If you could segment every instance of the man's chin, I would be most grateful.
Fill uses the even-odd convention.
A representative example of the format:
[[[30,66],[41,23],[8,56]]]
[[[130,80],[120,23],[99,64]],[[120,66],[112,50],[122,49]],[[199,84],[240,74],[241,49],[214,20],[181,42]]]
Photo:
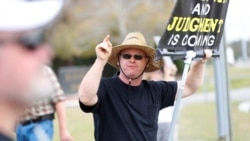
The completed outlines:
[[[49,96],[53,91],[53,86],[51,85],[50,84],[48,80],[44,79],[37,78],[32,80],[30,84],[30,85],[19,87],[14,88],[14,87],[8,89],[8,91],[6,91],[4,98],[5,100],[17,105],[24,106],[30,105],[36,101],[44,98],[48,98]],[[17,85],[20,86],[22,85]]]
[[[138,78],[140,74],[135,74],[137,75],[133,74],[128,74],[128,77],[131,78]]]

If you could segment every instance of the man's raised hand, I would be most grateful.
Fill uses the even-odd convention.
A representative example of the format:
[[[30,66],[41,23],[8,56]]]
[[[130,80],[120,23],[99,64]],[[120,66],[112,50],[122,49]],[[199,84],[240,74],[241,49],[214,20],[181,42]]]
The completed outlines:
[[[105,61],[105,63],[106,63],[110,56],[112,51],[112,45],[110,41],[110,36],[108,35],[104,38],[103,42],[97,45],[95,50],[96,50],[97,59],[100,59],[101,61]]]

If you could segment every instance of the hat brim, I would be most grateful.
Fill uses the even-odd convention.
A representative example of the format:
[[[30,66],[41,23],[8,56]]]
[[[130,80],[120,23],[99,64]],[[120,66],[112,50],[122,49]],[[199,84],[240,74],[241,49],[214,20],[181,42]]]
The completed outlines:
[[[150,60],[146,68],[145,67],[145,72],[152,72],[160,69],[163,65],[163,61],[161,60],[154,60],[155,52],[157,51],[151,47],[139,45],[125,44],[127,45],[119,45],[112,48],[112,52],[110,57],[109,58],[108,62],[109,64],[117,69],[119,69],[118,61],[119,57],[118,55],[122,50],[131,48],[135,49],[139,49],[145,52],[148,57],[150,57]]]
[[[52,21],[58,14],[62,8],[63,4],[63,0],[41,0],[35,1],[15,0],[6,0],[0,2],[0,30],[3,31],[20,31],[33,29],[37,28],[42,27]]]

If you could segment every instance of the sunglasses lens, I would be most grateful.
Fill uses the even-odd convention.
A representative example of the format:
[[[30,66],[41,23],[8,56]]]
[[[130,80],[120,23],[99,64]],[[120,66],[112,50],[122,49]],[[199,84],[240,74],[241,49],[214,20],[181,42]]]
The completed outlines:
[[[125,59],[129,59],[133,56],[130,54],[124,54],[121,56]]]
[[[121,56],[125,59],[131,59],[132,57],[132,55],[130,54],[122,54]],[[133,56],[135,60],[142,60],[144,56],[142,55],[137,55],[137,54]]]
[[[45,37],[43,33],[44,32],[37,31],[39,32],[36,32],[24,35],[23,37],[19,39],[19,43],[25,46],[26,47],[28,47],[26,48],[30,50],[34,50],[38,47],[37,46],[45,42]]]
[[[41,30],[37,30],[39,31],[34,31],[24,34],[19,37],[11,37],[3,39],[0,39],[0,46],[1,46],[8,43],[16,43],[20,45],[21,45],[27,49],[32,51],[37,49],[39,46],[40,45],[45,42],[45,35],[43,31]]]
[[[134,55],[134,58],[137,60],[142,60],[143,58],[143,56],[141,55]]]

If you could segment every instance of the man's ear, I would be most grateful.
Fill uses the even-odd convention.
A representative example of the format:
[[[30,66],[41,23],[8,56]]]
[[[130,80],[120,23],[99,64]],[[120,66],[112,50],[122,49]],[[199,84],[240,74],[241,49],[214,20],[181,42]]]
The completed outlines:
[[[117,62],[117,66],[120,66],[119,62]]]

